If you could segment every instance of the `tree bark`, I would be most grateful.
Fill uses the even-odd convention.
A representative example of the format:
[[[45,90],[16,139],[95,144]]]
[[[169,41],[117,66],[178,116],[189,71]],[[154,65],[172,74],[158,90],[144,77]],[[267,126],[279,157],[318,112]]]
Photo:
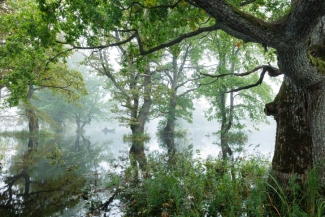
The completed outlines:
[[[285,77],[284,81],[274,101],[265,105],[265,113],[268,115],[272,115],[276,121],[277,127],[275,148],[272,163],[273,174],[277,179],[282,187],[286,190],[290,178],[294,175],[298,176],[303,180],[307,179],[308,172],[312,166],[312,140],[310,128],[308,124],[308,111],[307,94],[302,89],[297,87],[290,79],[289,77]]]
[[[219,110],[220,108],[222,118],[221,119],[220,139],[220,143],[222,154],[222,158],[223,160],[227,160],[228,158],[232,157],[233,153],[228,143],[228,139],[229,139],[228,133],[231,128],[233,116],[232,117],[233,101],[233,93],[230,93],[230,97],[231,103],[229,110],[230,111],[227,111],[226,100],[226,93],[222,92],[220,92],[219,97]]]
[[[145,129],[145,124],[148,118],[150,109],[152,103],[151,94],[151,77],[150,66],[148,65],[145,73],[144,74],[144,84],[143,82],[144,88],[144,93],[143,98],[144,96],[142,107],[138,110],[139,96],[137,93],[134,99],[134,108],[131,112],[131,119],[136,120],[136,123],[129,124],[132,132],[132,144],[129,153],[131,166],[136,169],[137,163],[142,171],[146,171],[146,167],[147,161],[144,148],[144,142],[143,138]]]
[[[38,117],[36,115],[34,110],[31,105],[26,105],[25,112],[26,115],[28,120],[29,130],[29,131],[31,134],[38,133],[39,131]]]
[[[34,91],[34,86],[31,84],[28,85],[27,101],[28,101],[26,105],[25,106],[25,114],[28,120],[29,127],[29,131],[31,134],[38,133],[39,131],[38,117],[37,116],[35,112],[35,108],[33,107],[31,103],[31,99],[33,95]]]

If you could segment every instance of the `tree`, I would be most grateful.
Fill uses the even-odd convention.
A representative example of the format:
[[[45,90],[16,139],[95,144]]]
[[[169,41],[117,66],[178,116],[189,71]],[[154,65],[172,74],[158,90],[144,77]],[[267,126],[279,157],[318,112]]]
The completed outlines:
[[[293,85],[289,86],[289,90],[296,92],[299,99],[294,98],[289,101],[293,107],[283,107],[289,113],[285,113],[278,108],[271,110],[277,121],[285,121],[286,125],[277,125],[277,134],[276,149],[282,146],[288,149],[282,149],[281,157],[275,156],[273,160],[273,170],[278,179],[285,183],[295,173],[302,178],[306,178],[309,168],[313,166],[319,169],[319,174],[323,180],[325,177],[325,166],[322,162],[325,155],[323,130],[322,123],[324,119],[323,111],[325,110],[323,77],[320,67],[317,67],[311,60],[319,59],[318,52],[321,47],[323,38],[316,34],[312,35],[319,26],[320,20],[325,12],[324,7],[325,1],[293,1],[289,12],[280,18],[274,21],[268,22],[246,14],[233,5],[225,1],[208,1],[196,0],[194,2],[216,20],[216,25],[228,33],[247,42],[253,42],[265,45],[276,49],[279,68],[280,72],[285,74],[286,80],[290,80]],[[301,141],[294,143],[288,139],[278,140],[282,137],[287,138],[292,134],[296,138],[300,138],[300,135],[306,135],[307,131],[311,139],[300,146]],[[304,112],[301,112],[299,125],[294,125],[297,123],[287,114],[294,114],[302,103]],[[291,159],[291,163],[286,165],[284,168],[276,167],[285,159]],[[303,152],[303,155],[294,155],[297,151]],[[312,150],[312,162],[309,156],[310,150]],[[267,70],[272,73],[271,69]],[[283,101],[278,104],[282,105]],[[267,67],[263,69],[266,71]]]
[[[257,52],[258,48],[255,46],[243,46],[239,40],[231,37],[222,31],[216,34],[212,34],[206,38],[207,44],[206,51],[210,61],[212,68],[208,71],[214,71],[214,73],[202,73],[207,77],[201,80],[201,86],[199,90],[202,95],[208,100],[211,107],[207,110],[206,115],[209,120],[217,119],[220,124],[220,129],[215,133],[220,136],[220,140],[219,144],[221,148],[222,156],[223,161],[233,157],[233,153],[236,148],[240,150],[247,140],[247,136],[244,130],[245,126],[241,121],[248,118],[255,123],[262,121],[266,121],[263,108],[263,104],[270,101],[272,92],[270,86],[263,84],[259,87],[243,90],[240,93],[226,92],[230,89],[235,89],[239,86],[249,85],[252,80],[256,80],[259,78],[255,74],[242,78],[235,76],[242,69],[238,66],[241,64],[241,67],[250,68],[252,64],[259,62],[254,56]],[[215,68],[211,62],[217,62]],[[245,63],[241,63],[241,59],[245,59]]]
[[[39,75],[40,79],[35,81],[30,81],[28,85],[27,101],[22,103],[22,106],[26,117],[27,117],[29,125],[29,130],[31,133],[38,132],[39,128],[38,117],[38,110],[33,104],[32,100],[34,96],[34,92],[46,88],[52,91],[52,93],[58,94],[66,98],[67,101],[73,101],[78,99],[82,95],[86,94],[87,91],[84,85],[83,79],[79,72],[75,70],[69,70],[65,65],[61,65],[49,71],[45,74],[45,78]]]
[[[165,57],[159,65],[159,71],[163,71],[154,78],[159,80],[158,82],[163,83],[164,91],[159,90],[160,96],[157,103],[154,100],[154,107],[151,112],[157,116],[161,116],[165,118],[163,121],[162,137],[168,148],[168,153],[172,154],[175,150],[175,144],[174,140],[175,134],[175,123],[178,118],[184,119],[191,123],[193,107],[192,97],[191,93],[198,88],[198,75],[200,70],[198,66],[199,57],[202,52],[198,47],[199,40],[195,41],[187,42],[172,47],[166,50]]]
[[[274,109],[272,113],[279,122],[280,115],[287,125],[277,125],[277,138],[306,134],[311,140],[298,147],[285,139],[276,141],[276,150],[280,147],[290,147],[281,153],[281,157],[273,158],[273,170],[278,179],[286,183],[294,173],[303,178],[307,177],[310,167],[317,167],[321,178],[325,180],[325,165],[323,161],[325,154],[324,120],[325,102],[325,91],[322,54],[323,48],[323,26],[321,20],[325,13],[325,1],[320,0],[310,1],[306,0],[292,1],[290,7],[281,7],[282,2],[278,1],[274,2],[252,1],[245,2],[237,1],[215,0],[208,1],[202,0],[181,0],[177,1],[163,0],[159,1],[147,0],[134,2],[130,1],[111,1],[107,2],[95,1],[89,6],[88,1],[50,2],[39,0],[39,8],[44,14],[43,18],[56,27],[51,29],[51,34],[57,34],[60,30],[66,33],[64,43],[72,44],[72,49],[80,47],[75,41],[82,36],[86,37],[88,41],[88,46],[102,48],[130,42],[136,40],[139,44],[137,51],[139,55],[145,55],[180,42],[182,40],[206,32],[222,30],[229,34],[246,42],[257,43],[276,50],[279,69],[266,65],[261,67],[263,76],[267,72],[274,76],[280,74],[284,74],[286,83],[290,85],[289,89],[296,92],[293,96],[300,96],[292,102],[295,109],[299,105],[304,105],[304,110],[299,117],[301,121],[299,125],[284,115],[290,113],[295,113],[296,109],[288,110],[288,113],[280,113],[279,108]],[[111,31],[120,31],[126,36],[123,41],[106,34]],[[312,155],[311,159],[293,154],[298,150],[302,153],[310,150]],[[275,167],[285,159],[291,159],[291,164],[283,168]],[[175,36],[174,29],[185,29],[186,33]],[[98,43],[95,39],[106,36],[106,44]],[[275,17],[267,17],[268,11],[278,11]],[[50,40],[44,40],[47,44]],[[139,21],[143,21],[141,26]]]
[[[155,72],[153,64],[149,59],[149,57],[138,59],[132,56],[121,56],[121,68],[116,71],[109,64],[109,51],[98,50],[98,52],[94,53],[89,59],[85,61],[87,65],[91,66],[98,74],[106,76],[110,81],[107,86],[113,92],[113,100],[118,103],[112,110],[118,117],[119,122],[131,128],[131,135],[126,136],[123,138],[131,143],[130,154],[130,160],[131,164],[135,169],[138,165],[142,170],[146,170],[146,156],[144,150],[144,142],[149,139],[145,134],[145,125],[149,117],[149,113],[152,102],[152,91],[153,93],[152,74]],[[127,51],[121,46],[119,46],[119,50],[122,54]]]
[[[72,100],[61,94],[61,95],[48,91],[42,91],[37,95],[37,99],[33,101],[33,104],[37,105],[40,111],[44,112],[49,115],[50,115],[52,120],[53,120],[60,126],[64,125],[65,121],[73,121],[76,125],[76,131],[83,131],[85,126],[93,120],[109,120],[109,115],[110,105],[105,98],[107,93],[103,88],[104,82],[101,77],[97,76],[93,74],[90,74],[90,70],[85,67],[82,67],[73,62],[75,59],[80,58],[77,54],[76,53],[68,62],[70,70],[74,70],[81,73],[86,86],[85,87],[87,90],[87,95],[82,95],[76,99]],[[80,63],[83,61],[80,59],[79,62]]]
[[[60,58],[53,59],[53,56],[62,51],[65,46],[58,44],[53,44],[53,46],[45,45],[40,42],[40,37],[45,36],[49,36],[48,28],[47,24],[40,19],[41,13],[35,6],[23,1],[17,1],[8,3],[9,12],[2,15],[0,32],[4,33],[5,37],[2,42],[0,48],[0,53],[1,57],[0,61],[1,71],[0,88],[5,87],[9,90],[10,94],[6,100],[6,104],[11,107],[16,106],[21,103],[24,113],[28,120],[30,133],[38,132],[39,128],[37,113],[37,109],[31,104],[31,100],[35,91],[47,88],[57,93],[64,95],[71,100],[78,98],[80,94],[86,94],[82,78],[79,72],[68,69],[64,63],[64,59]],[[67,57],[70,53],[64,52],[63,57]]]

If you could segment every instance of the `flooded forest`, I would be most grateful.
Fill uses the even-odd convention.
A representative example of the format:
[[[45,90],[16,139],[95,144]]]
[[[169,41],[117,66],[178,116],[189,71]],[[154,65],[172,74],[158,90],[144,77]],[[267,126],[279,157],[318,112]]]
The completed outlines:
[[[303,1],[171,0],[108,1],[70,0],[0,0],[0,217],[80,217],[101,216],[124,217],[137,216],[222,217],[325,216],[324,182],[325,172],[325,145],[324,129],[325,114],[324,30],[325,0]]]

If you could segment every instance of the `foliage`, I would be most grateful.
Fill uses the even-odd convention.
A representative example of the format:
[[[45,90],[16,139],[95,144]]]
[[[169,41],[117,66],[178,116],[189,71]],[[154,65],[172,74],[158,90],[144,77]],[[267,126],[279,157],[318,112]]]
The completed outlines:
[[[132,133],[123,135],[123,141],[127,143],[131,143],[130,144],[135,141],[138,142],[145,143],[143,142],[148,142],[150,140],[150,136],[146,133],[142,133],[134,134],[135,133],[131,134]]]
[[[69,70],[64,63],[64,59],[54,58],[55,57],[66,57],[71,53],[65,52],[58,56],[65,48],[62,44],[55,43],[56,35],[51,35],[52,30],[47,23],[42,20],[43,13],[38,10],[36,5],[29,1],[11,1],[8,7],[10,12],[2,15],[0,32],[4,33],[3,44],[0,48],[1,57],[0,61],[1,71],[1,84],[10,89],[10,95],[7,101],[9,106],[17,106],[20,100],[26,101],[29,93],[28,87],[34,86],[33,90],[44,88],[49,88],[53,91],[65,95],[70,101],[78,98],[79,94],[85,94],[82,77],[79,72],[73,70]]]
[[[215,71],[212,75],[216,76],[229,73],[233,74],[243,72],[242,66],[246,69],[250,69],[257,65],[260,61],[256,56],[258,53],[254,52],[255,46],[246,46],[245,48],[237,47],[237,39],[231,37],[222,32],[211,38],[208,55],[216,60],[210,59],[210,61],[216,61],[217,65]],[[265,116],[263,110],[264,104],[272,100],[273,91],[269,85],[264,83],[259,86],[242,91],[238,93],[234,93],[236,98],[236,104],[234,109],[236,110],[234,119],[238,120],[246,116],[255,122],[265,121]],[[217,110],[219,102],[218,98],[218,94],[251,84],[258,80],[258,77],[255,73],[247,77],[229,76],[222,77],[212,84],[209,85],[202,85],[201,93],[212,103],[213,107],[210,108],[207,114],[210,120],[211,118],[221,119],[222,112]],[[210,83],[217,79],[206,77],[206,81],[202,81],[202,84]],[[226,98],[229,98],[230,93],[228,93]]]
[[[185,33],[194,33],[196,34],[179,37],[183,39],[200,34],[201,28],[214,26],[214,22],[205,11],[196,6],[190,1],[178,0],[180,1],[166,0],[141,0],[136,2],[127,0],[125,1],[92,1],[90,5],[87,0],[74,0],[67,2],[63,1],[57,2],[42,0],[38,0],[40,10],[43,12],[43,19],[55,26],[51,33],[55,34],[61,31],[65,33],[63,41],[77,47],[82,47],[78,41],[83,36],[86,40],[82,45],[94,47],[118,43],[122,41],[114,36],[113,32],[118,31],[122,32],[126,38],[125,42],[131,42],[133,38],[138,41],[139,48],[131,45],[127,52],[140,53],[144,53],[148,50],[172,40]],[[286,14],[289,8],[289,2],[284,0],[282,1],[262,0],[245,2],[238,0],[227,1],[239,11],[245,11],[264,20],[271,21],[279,18]],[[101,37],[105,38],[105,45],[101,42]],[[50,43],[50,39],[44,42]],[[247,15],[248,19],[251,16]],[[213,30],[218,28],[211,28]]]
[[[239,158],[232,164],[225,165],[224,160],[209,158],[205,160],[199,157],[192,160],[191,151],[186,153],[176,155],[175,164],[168,164],[164,154],[151,153],[148,157],[148,175],[141,180],[134,181],[128,175],[128,170],[118,175],[115,173],[110,175],[111,179],[106,186],[113,188],[118,188],[120,192],[116,199],[121,200],[122,204],[129,204],[123,207],[124,216],[246,216],[322,216],[325,211],[325,198],[320,196],[319,184],[315,174],[311,174],[306,184],[308,191],[302,192],[294,179],[290,183],[289,188],[292,194],[285,194],[285,190],[280,188],[274,178],[269,175],[270,167],[270,163],[267,158],[260,156],[255,156],[251,155]]]
[[[39,93],[33,103],[38,106],[40,111],[48,115],[50,117],[45,117],[45,114],[43,120],[50,123],[54,120],[55,124],[62,128],[65,124],[66,121],[73,122],[77,124],[81,129],[92,120],[109,120],[109,115],[110,105],[107,101],[106,92],[101,86],[105,84],[99,76],[93,75],[86,69],[73,62],[75,60],[81,57],[76,53],[68,62],[70,68],[74,70],[78,70],[82,75],[85,82],[86,88],[88,94],[79,96],[79,98],[71,101],[66,98],[49,91],[43,91]]]

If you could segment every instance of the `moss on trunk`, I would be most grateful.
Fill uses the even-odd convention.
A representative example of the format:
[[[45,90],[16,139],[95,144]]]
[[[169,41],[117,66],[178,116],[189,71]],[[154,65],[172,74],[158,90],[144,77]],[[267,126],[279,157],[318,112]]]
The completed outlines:
[[[277,124],[276,141],[273,159],[272,162],[272,167],[273,173],[282,186],[285,188],[290,178],[294,174],[303,179],[305,179],[312,166],[312,141],[307,119],[307,106],[306,95],[302,90],[298,88],[286,77],[277,96],[273,103],[266,104],[265,109],[265,114],[274,116]]]

